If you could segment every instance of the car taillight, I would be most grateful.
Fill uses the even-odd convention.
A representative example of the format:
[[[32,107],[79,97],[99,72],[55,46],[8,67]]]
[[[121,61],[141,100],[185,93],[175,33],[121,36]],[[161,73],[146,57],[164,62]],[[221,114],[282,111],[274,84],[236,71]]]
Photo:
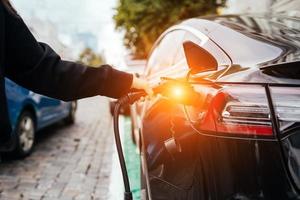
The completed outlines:
[[[291,130],[291,129],[299,127],[300,119],[300,87],[271,87],[271,92],[272,98],[274,103],[275,111],[279,124],[280,131],[284,133],[285,132]]]
[[[245,136],[249,136],[253,137],[258,136],[264,136],[268,137],[273,135],[272,125],[270,115],[270,110],[268,106],[268,102],[264,86],[254,85],[225,85],[221,90],[220,88],[212,98],[208,98],[208,102],[206,108],[205,117],[202,117],[202,120],[198,120],[197,127],[199,130],[212,132],[210,133],[220,135]]]

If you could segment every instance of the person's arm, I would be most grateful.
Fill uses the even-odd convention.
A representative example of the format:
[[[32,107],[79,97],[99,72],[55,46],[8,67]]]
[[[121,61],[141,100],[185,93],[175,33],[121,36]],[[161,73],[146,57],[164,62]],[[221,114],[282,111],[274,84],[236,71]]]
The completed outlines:
[[[112,66],[104,65],[99,68],[92,68],[72,62],[64,61],[46,44],[38,43],[33,36],[21,18],[6,10],[5,17],[5,76],[19,84],[35,92],[63,100],[72,100],[91,96],[100,95],[117,98],[128,92],[132,85],[133,75],[113,69]]]

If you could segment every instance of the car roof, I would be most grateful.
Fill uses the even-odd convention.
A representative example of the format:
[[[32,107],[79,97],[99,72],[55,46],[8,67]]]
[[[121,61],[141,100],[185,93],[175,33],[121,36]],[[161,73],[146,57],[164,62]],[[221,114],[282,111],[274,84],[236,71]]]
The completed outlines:
[[[283,14],[245,14],[243,15],[227,15],[213,16],[198,18],[193,18],[182,22],[181,24],[195,28],[205,34],[222,48],[231,58],[234,64],[237,64],[249,67],[254,65],[259,67],[289,62],[300,61],[300,18],[287,16]]]

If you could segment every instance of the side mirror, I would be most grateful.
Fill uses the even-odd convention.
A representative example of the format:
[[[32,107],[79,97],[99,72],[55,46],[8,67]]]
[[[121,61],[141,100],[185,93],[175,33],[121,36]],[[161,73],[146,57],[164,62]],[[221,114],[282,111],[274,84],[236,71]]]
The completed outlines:
[[[183,45],[184,51],[188,65],[191,70],[191,73],[194,74],[201,72],[217,70],[218,64],[215,58],[207,51],[201,47],[194,43],[190,41],[187,41],[183,43]]]

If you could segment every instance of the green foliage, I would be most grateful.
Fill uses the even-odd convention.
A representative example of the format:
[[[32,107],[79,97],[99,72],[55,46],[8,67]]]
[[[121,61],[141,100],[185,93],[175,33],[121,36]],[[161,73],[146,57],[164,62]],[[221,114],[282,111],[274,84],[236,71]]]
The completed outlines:
[[[105,61],[104,57],[100,54],[96,54],[93,50],[89,48],[86,48],[80,53],[78,62],[92,67],[99,67],[100,65],[105,63]]]
[[[119,3],[116,9],[118,11],[114,17],[116,28],[125,31],[124,43],[132,52],[136,57],[141,58],[145,57],[149,52],[151,47],[160,34],[168,28],[181,20],[193,17],[210,14],[216,14],[218,8],[224,6],[226,0],[119,0]]]

